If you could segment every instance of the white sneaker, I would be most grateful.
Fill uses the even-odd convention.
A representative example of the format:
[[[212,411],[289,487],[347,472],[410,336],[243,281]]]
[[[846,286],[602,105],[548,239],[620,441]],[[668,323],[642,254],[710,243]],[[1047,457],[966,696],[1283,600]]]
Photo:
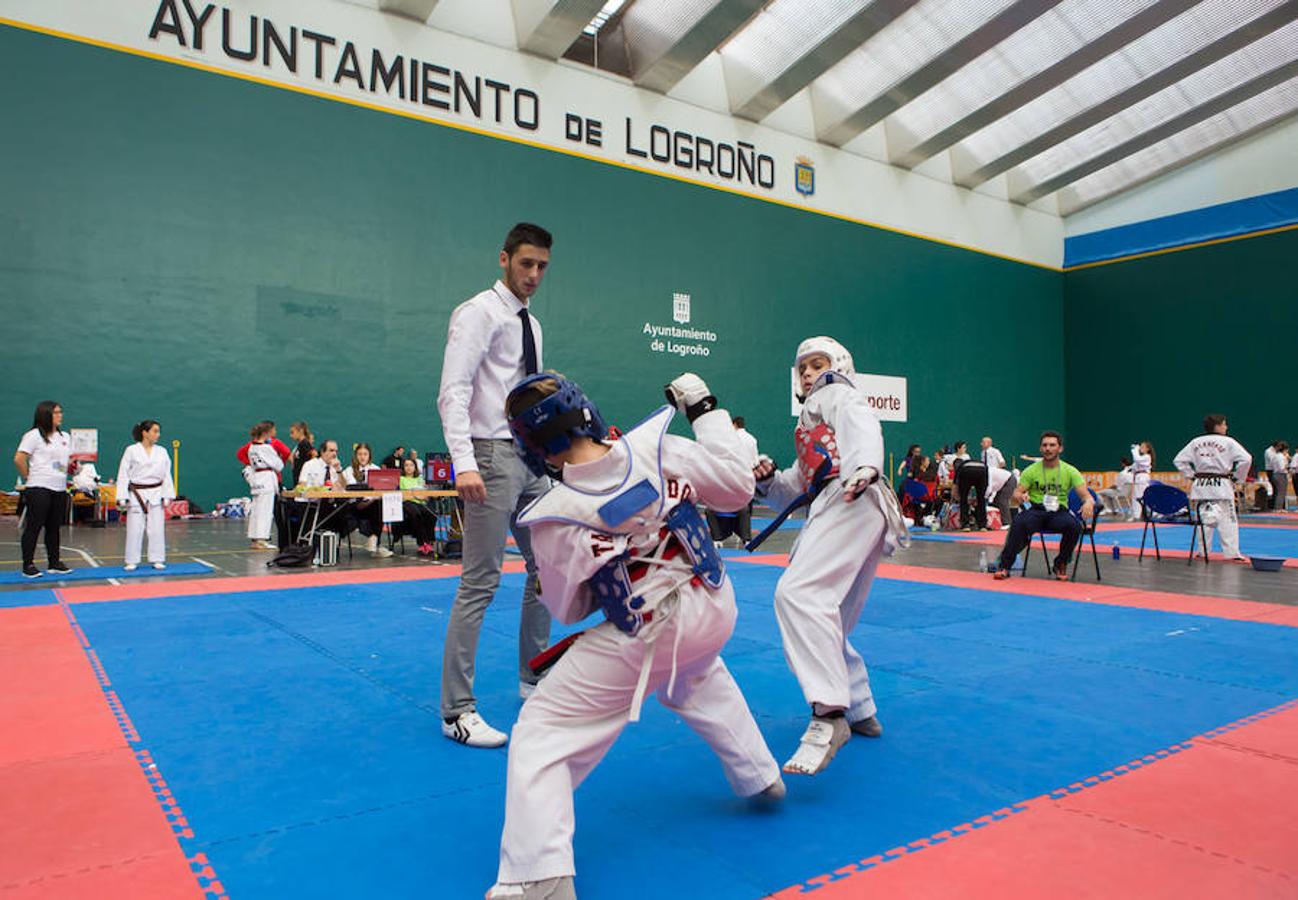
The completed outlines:
[[[509,883],[498,883],[488,890],[484,900],[577,900],[572,876],[562,876],[535,882]]]
[[[159,562],[151,563],[153,569],[158,570],[164,570],[166,567],[164,563]]]
[[[824,718],[813,716],[796,752],[783,766],[783,771],[792,774],[814,775],[824,770],[837,752],[849,739],[851,732],[845,717]]]
[[[442,729],[444,736],[471,747],[492,748],[503,746],[509,740],[506,734],[489,726],[475,710],[460,715],[451,722],[442,721]]]
[[[373,555],[380,558],[385,558],[393,555],[392,551],[380,544],[378,536],[372,535],[367,538],[367,550]]]
[[[127,564],[123,567],[125,572],[130,572],[137,570],[137,564]]]
[[[519,681],[519,696],[521,700],[526,700],[536,692],[537,684]]]

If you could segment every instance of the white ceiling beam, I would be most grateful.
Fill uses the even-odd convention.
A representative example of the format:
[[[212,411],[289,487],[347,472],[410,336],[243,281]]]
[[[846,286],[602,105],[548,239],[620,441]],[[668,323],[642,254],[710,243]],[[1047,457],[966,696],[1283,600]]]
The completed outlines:
[[[1298,3],[1291,0],[1232,31],[1222,37],[1107,99],[1100,101],[1036,137],[967,173],[957,177],[957,184],[970,188],[1004,172],[1099,123],[1256,41],[1298,18]]]
[[[1056,191],[1063,187],[1241,103],[1267,90],[1298,76],[1298,60],[1294,60],[1246,81],[1118,145],[1111,147],[1080,163],[1011,195],[1011,202],[1026,204]]]
[[[1018,109],[1108,56],[1196,5],[1200,0],[1160,0],[1047,68],[973,110],[951,125],[903,150],[892,162],[903,167],[911,168],[933,155],[949,147]]]
[[[378,0],[378,7],[380,11],[395,14],[418,21],[422,23],[427,21],[437,4],[438,0]]]
[[[1189,165],[1207,156],[1223,151],[1256,135],[1290,120],[1298,120],[1298,109],[1291,109],[1269,118],[1245,130],[1204,147],[1193,153],[1170,162],[1166,165],[1142,174],[1101,193],[1082,199],[1073,186],[1065,186],[1058,192],[1060,216],[1068,216],[1181,168]]]
[[[551,60],[560,59],[604,5],[604,0],[512,0],[519,49]]]
[[[620,24],[631,64],[632,79],[635,84],[665,94],[711,53],[715,51],[750,20],[764,6],[764,0],[638,0],[627,7]]]
[[[734,115],[754,121],[760,121],[867,41],[903,13],[915,5],[919,0],[872,0],[850,18],[807,49],[767,83],[758,86],[743,98],[731,98],[731,108]]]
[[[890,114],[910,102],[1058,4],[1062,0],[1019,0],[963,38],[948,47],[927,63],[894,84],[856,110],[816,134],[819,140],[830,145],[840,147]]]

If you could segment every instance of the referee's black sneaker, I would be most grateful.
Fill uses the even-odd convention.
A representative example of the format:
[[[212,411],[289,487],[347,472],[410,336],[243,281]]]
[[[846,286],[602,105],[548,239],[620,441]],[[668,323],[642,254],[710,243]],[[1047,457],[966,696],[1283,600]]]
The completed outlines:
[[[43,573],[38,568],[33,565],[25,565],[22,570],[23,576],[27,578],[36,578],[41,577]]]
[[[47,572],[55,574],[66,574],[73,571],[62,562],[51,563],[47,568]]]

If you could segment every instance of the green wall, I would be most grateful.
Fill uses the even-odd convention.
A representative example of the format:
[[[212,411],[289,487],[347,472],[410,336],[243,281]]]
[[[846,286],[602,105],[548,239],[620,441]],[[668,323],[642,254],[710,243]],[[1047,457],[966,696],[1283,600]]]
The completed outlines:
[[[1205,413],[1226,414],[1231,432],[1261,463],[1264,448],[1279,438],[1298,443],[1298,393],[1292,382],[1292,349],[1295,334],[1293,261],[1298,255],[1298,231],[1289,231],[1069,272],[1064,276],[1068,429],[1068,456],[1088,468],[1113,468],[1135,440],[1150,439],[1158,452],[1157,469],[1171,469],[1173,456],[1199,432]]]
[[[443,449],[435,401],[447,320],[454,305],[493,282],[503,233],[518,219],[540,221],[556,235],[552,267],[535,303],[546,334],[546,363],[582,381],[613,422],[632,424],[661,402],[660,386],[684,368],[697,370],[779,461],[791,458],[788,366],[801,337],[829,332],[851,347],[860,370],[909,377],[910,422],[884,424],[889,447],[899,459],[909,441],[932,445],[991,432],[1007,451],[1028,450],[1038,430],[1064,421],[1062,274],[593,162],[0,26],[0,102],[7,136],[0,148],[0,308],[8,337],[0,418],[15,444],[41,398],[63,402],[69,426],[99,427],[104,470],[112,471],[134,420],[160,419],[165,439],[183,439],[181,489],[204,504],[246,492],[232,455],[254,421],[308,419],[319,438]],[[719,334],[708,359],[650,353],[644,323],[670,324],[672,292],[692,294],[693,326]]]

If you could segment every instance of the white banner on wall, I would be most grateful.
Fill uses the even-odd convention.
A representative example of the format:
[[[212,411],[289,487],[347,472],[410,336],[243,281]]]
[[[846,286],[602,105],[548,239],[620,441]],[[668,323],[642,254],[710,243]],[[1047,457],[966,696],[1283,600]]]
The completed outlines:
[[[566,62],[556,63],[442,31],[358,5],[307,0],[227,0],[223,3],[167,0],[4,0],[0,21],[184,65],[567,153],[849,220],[883,227],[1039,265],[1058,267],[1062,256],[1062,222],[1058,217],[897,169],[884,163],[635,87],[623,80]]]
[[[908,422],[908,404],[907,381],[905,377],[858,373],[852,377],[852,383],[864,394],[871,409],[880,421]],[[796,397],[800,386],[796,369],[791,368],[791,414],[798,417],[803,407]]]

